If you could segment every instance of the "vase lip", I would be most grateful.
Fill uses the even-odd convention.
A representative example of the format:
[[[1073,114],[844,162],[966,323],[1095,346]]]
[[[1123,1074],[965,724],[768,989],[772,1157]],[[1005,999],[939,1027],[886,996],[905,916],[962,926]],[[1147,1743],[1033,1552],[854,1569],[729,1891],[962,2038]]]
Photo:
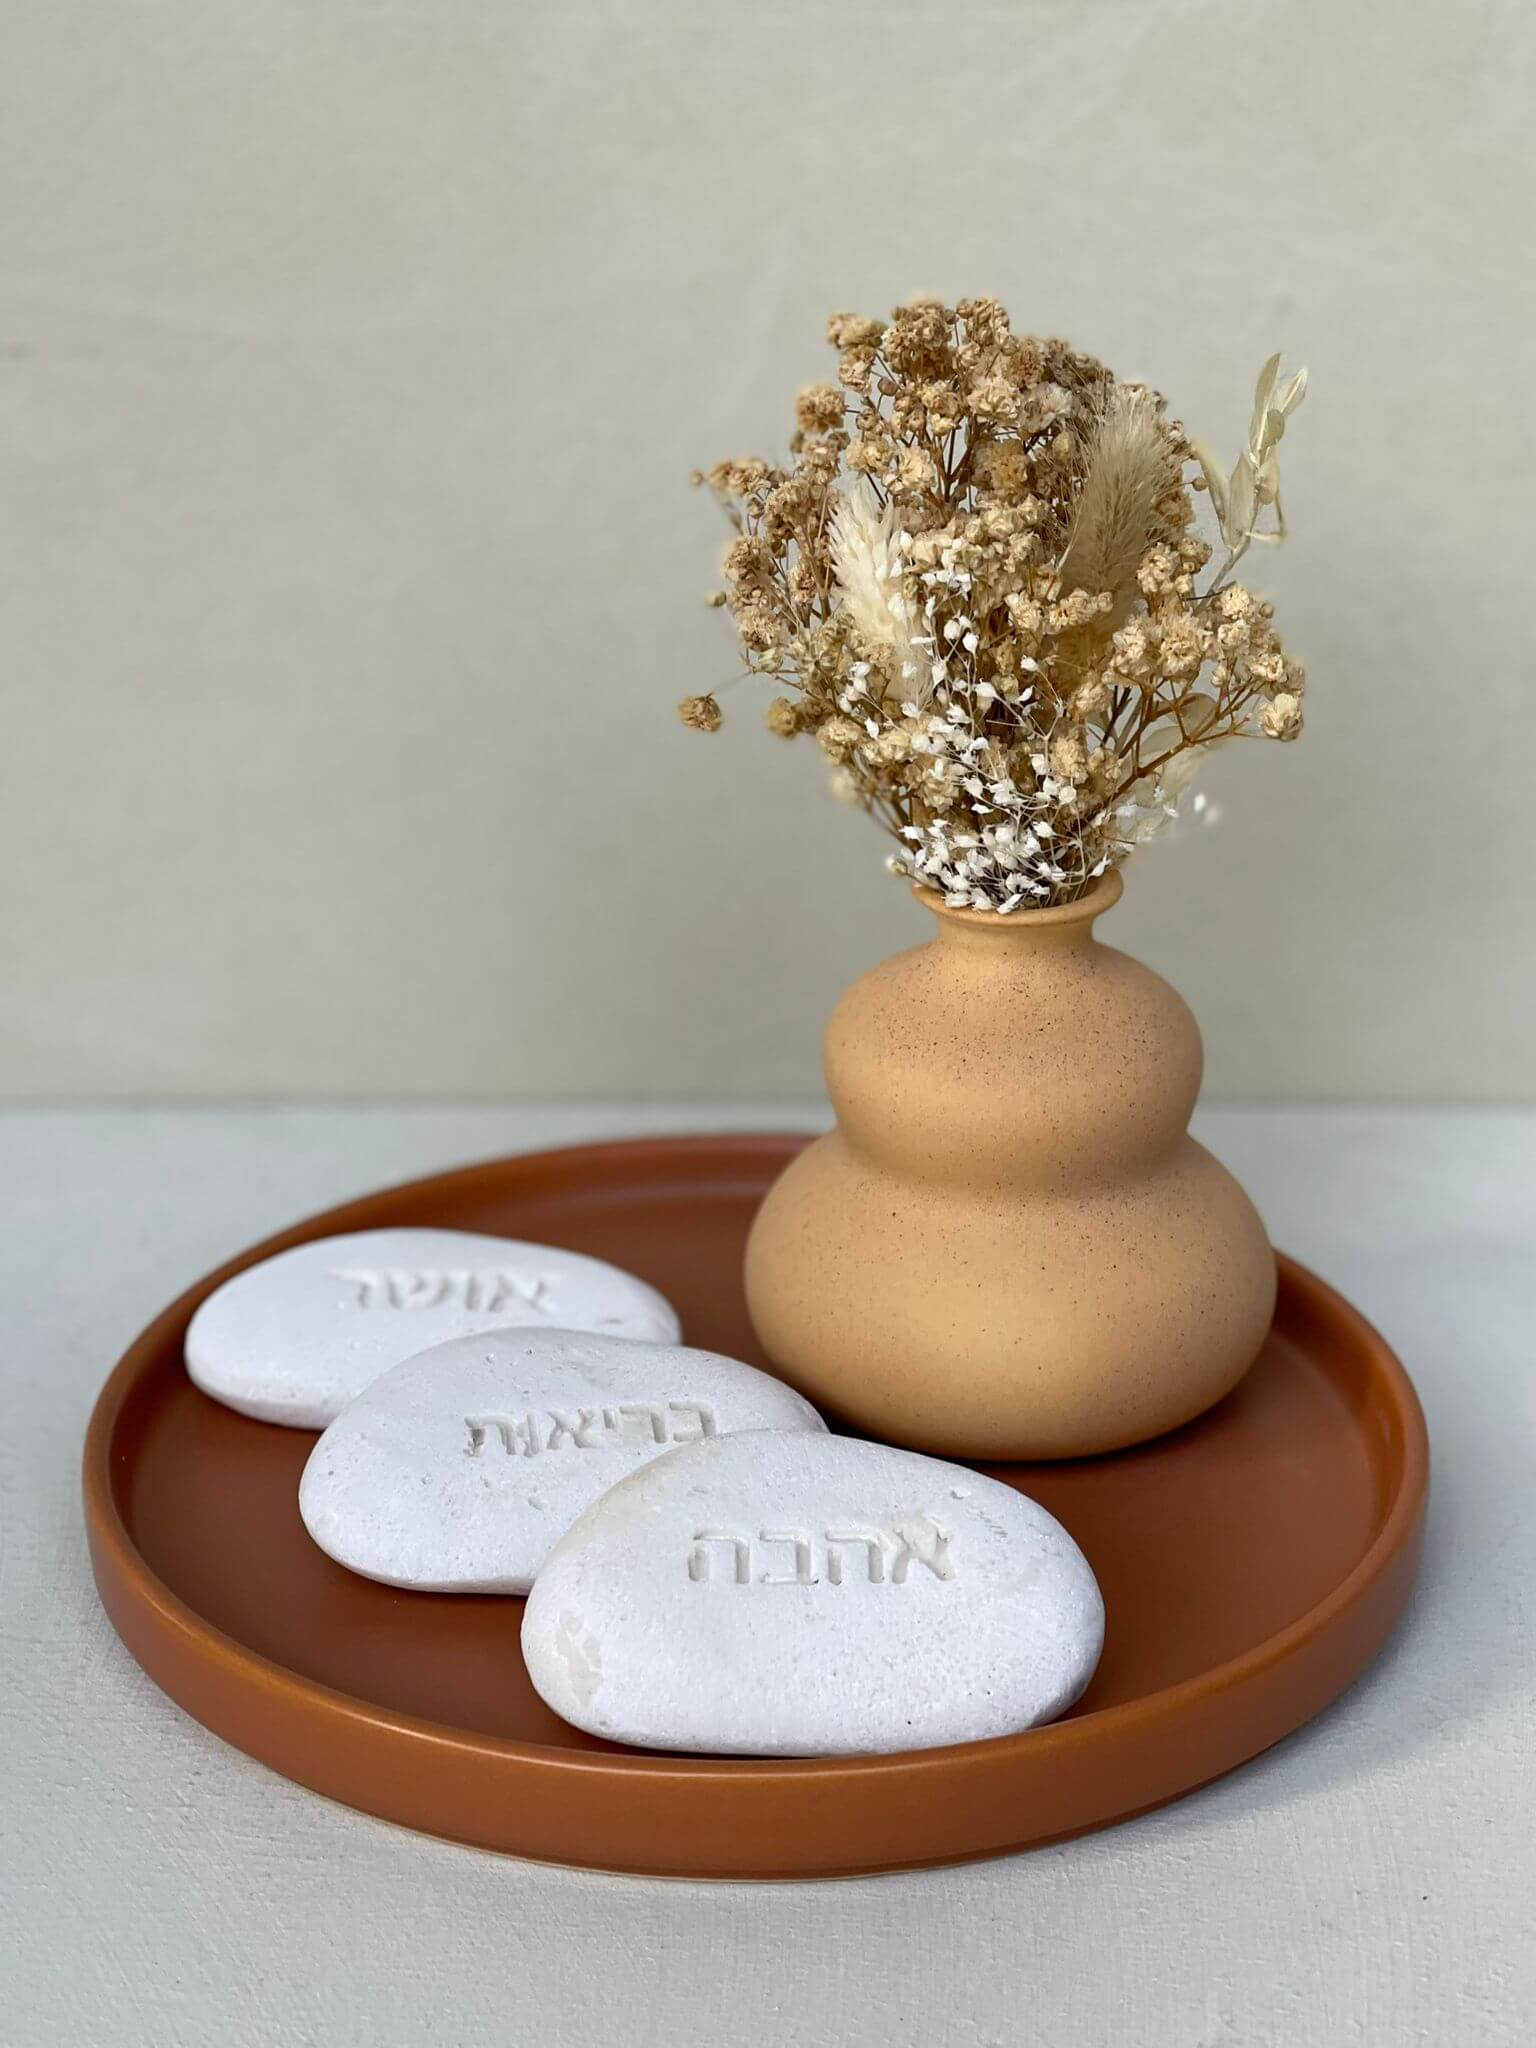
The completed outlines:
[[[911,884],[913,897],[944,924],[1000,937],[1087,924],[1113,907],[1123,894],[1123,879],[1118,868],[1111,868],[1095,879],[1086,891],[1071,902],[1003,914],[997,911],[947,906],[942,893],[915,882]]]

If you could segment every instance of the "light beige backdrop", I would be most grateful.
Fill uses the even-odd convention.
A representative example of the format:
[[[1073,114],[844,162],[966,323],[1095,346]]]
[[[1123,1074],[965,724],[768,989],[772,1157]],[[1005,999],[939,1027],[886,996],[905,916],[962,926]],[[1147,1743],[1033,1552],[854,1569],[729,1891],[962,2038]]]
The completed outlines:
[[[828,801],[815,752],[769,739],[747,687],[715,742],[682,732],[672,703],[733,673],[727,627],[704,608],[721,530],[686,473],[721,454],[777,447],[795,386],[825,373],[828,309],[880,310],[911,290],[997,293],[1022,325],[1059,332],[1167,390],[1184,419],[1228,452],[1243,432],[1253,372],[1272,346],[1311,363],[1314,387],[1285,444],[1292,547],[1261,562],[1314,681],[1301,746],[1233,749],[1209,778],[1223,823],[1139,860],[1109,934],[1165,971],[1202,1018],[1214,1093],[1488,1098],[1528,1094],[1536,951],[1526,899],[1532,754],[1532,10],[1523,4],[1143,0],[1143,5],[522,0],[11,0],[1,23],[0,473],[1,1092],[25,1094],[786,1092],[816,1086],[821,1020],[853,974],[924,931],[869,826]]]

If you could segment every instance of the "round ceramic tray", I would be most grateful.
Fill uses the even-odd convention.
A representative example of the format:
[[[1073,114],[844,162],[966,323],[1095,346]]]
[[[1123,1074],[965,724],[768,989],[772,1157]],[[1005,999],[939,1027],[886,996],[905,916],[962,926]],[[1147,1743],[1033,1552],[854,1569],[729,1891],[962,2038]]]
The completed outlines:
[[[739,1282],[744,1236],[759,1198],[804,1140],[778,1136],[712,1136],[607,1144],[496,1161],[372,1195],[296,1225],[199,1282],[139,1337],[106,1384],[89,1427],[84,1466],[86,1516],[97,1587],[118,1632],[154,1681],[210,1729],[293,1780],[358,1808],[430,1832],[535,1858],[665,1875],[776,1878],[876,1871],[1006,1852],[1102,1826],[1175,1798],[1250,1758],[1313,1716],[1365,1667],[1400,1614],[1414,1576],[1427,1483],[1426,1432],[1412,1385],[1380,1337],[1324,1283],[1284,1258],[1275,1324],[1258,1364],[1234,1394],[1200,1421],[1149,1445],[1098,1460],[982,1468],[1038,1497],[1073,1533],[1098,1573],[1107,1605],[1107,1647],[1090,1691],[1065,1720],[1016,1737],[893,1756],[796,1762],[669,1757],[608,1746],[561,1723],[534,1694],[519,1656],[520,1599],[402,1593],[348,1574],[309,1542],[296,1511],[296,1486],[314,1436],[242,1418],[199,1393],[182,1369],[183,1332],[198,1301],[237,1269],[312,1236],[392,1225],[432,1225],[531,1238],[599,1255],[646,1277],[676,1302],[692,1343],[758,1361]]]

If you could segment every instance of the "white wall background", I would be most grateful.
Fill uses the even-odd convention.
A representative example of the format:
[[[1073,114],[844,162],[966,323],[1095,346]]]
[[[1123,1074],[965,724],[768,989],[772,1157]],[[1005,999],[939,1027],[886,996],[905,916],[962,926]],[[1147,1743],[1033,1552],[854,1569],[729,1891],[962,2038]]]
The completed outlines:
[[[1212,775],[1222,826],[1141,858],[1108,932],[1179,985],[1204,1023],[1213,1093],[1430,1097],[1526,1095],[1536,952],[1526,892],[1532,759],[1532,11],[1522,0],[929,4],[544,0],[12,0],[0,19],[0,780],[0,1091],[16,1094],[785,1092],[815,1086],[822,1018],[852,975],[923,931],[871,828],[827,800],[815,752],[771,741],[742,690],[734,728],[707,742],[673,723],[673,701],[732,672],[727,627],[703,607],[720,531],[686,473],[720,454],[778,446],[796,385],[825,373],[828,309],[882,310],[912,290],[996,292],[1023,326],[1061,333],[1167,390],[1191,427],[1235,448],[1257,364],[1273,345],[1312,365],[1314,388],[1285,445],[1292,548],[1261,560],[1313,683],[1300,747],[1235,749]]]

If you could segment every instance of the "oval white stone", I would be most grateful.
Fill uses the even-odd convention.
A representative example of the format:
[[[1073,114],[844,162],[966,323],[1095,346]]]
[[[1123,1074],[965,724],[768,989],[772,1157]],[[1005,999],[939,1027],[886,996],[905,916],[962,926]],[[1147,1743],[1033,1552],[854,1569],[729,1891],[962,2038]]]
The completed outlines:
[[[751,1433],[677,1449],[615,1486],[570,1529],[541,1570],[523,1615],[522,1644],[531,1682],[557,1714],[598,1736],[647,1747],[718,1754],[816,1756],[926,1748],[1018,1732],[1061,1714],[1087,1686],[1102,1649],[1104,1608],[1092,1569],[1065,1529],[1033,1500],[963,1467],[846,1437]]]
[[[524,1593],[554,1543],[605,1490],[675,1444],[714,1439],[735,1428],[823,1432],[821,1417],[797,1394],[763,1372],[716,1353],[573,1332],[508,1331],[443,1344],[399,1365],[372,1385],[325,1431],[308,1460],[300,1485],[300,1513],[315,1543],[348,1569],[392,1585],[434,1591]]]
[[[681,1326],[671,1305],[648,1284],[602,1261],[568,1251],[491,1236],[430,1229],[389,1229],[316,1239],[251,1267],[227,1282],[198,1307],[187,1332],[185,1354],[189,1374],[204,1391],[243,1414],[291,1426],[321,1429],[382,1373],[430,1345],[508,1327],[571,1328],[658,1342],[676,1342]]]

